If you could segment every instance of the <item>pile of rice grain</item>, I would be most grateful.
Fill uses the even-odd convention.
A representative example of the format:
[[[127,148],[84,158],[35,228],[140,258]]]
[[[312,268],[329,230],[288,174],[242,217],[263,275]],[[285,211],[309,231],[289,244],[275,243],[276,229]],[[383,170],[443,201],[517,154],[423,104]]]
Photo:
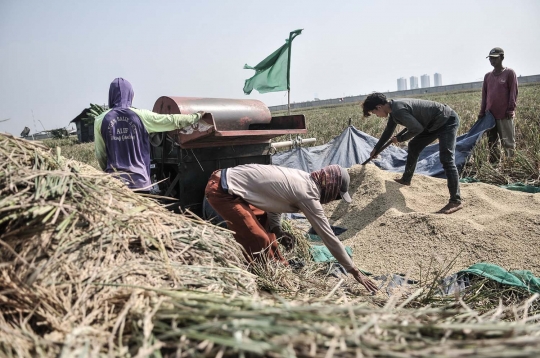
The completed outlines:
[[[411,187],[401,185],[393,181],[401,175],[381,170],[370,164],[365,166],[358,165],[350,168],[352,203],[335,202],[324,207],[333,224],[349,229],[339,237],[353,249],[355,263],[361,268],[376,273],[403,273],[418,277],[432,267],[441,268],[454,259],[453,272],[479,262],[490,262],[508,269],[527,269],[538,275],[540,271],[540,257],[537,245],[540,241],[540,195],[516,192],[481,183],[461,184],[461,192],[465,208],[451,215],[436,214],[447,202],[449,197],[446,180],[420,175],[414,175]]]

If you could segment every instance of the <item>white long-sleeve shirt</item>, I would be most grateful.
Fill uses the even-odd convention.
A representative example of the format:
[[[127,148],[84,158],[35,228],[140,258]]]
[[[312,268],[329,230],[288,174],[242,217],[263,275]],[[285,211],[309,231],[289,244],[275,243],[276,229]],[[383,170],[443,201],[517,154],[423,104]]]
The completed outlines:
[[[267,212],[268,216],[270,229],[280,225],[281,213],[292,213],[301,211],[306,217],[316,232],[320,237],[331,253],[346,270],[352,269],[354,265],[351,259],[346,252],[344,246],[334,234],[326,217],[320,201],[320,190],[308,173],[300,170],[270,165],[249,164],[227,169],[226,180],[229,194],[238,196],[254,206]]]

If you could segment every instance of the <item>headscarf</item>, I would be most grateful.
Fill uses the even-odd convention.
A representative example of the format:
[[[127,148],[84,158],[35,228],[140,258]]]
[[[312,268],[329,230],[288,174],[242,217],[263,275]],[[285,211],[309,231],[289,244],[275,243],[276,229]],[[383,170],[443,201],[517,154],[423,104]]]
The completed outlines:
[[[342,183],[342,176],[341,167],[338,165],[331,165],[323,168],[317,171],[311,172],[310,175],[311,177],[320,189],[321,193],[320,198],[320,203],[325,204],[334,200],[335,200],[340,192],[340,188]]]
[[[132,86],[128,81],[122,78],[117,78],[110,84],[109,95],[109,108],[127,108],[131,107],[134,94]]]

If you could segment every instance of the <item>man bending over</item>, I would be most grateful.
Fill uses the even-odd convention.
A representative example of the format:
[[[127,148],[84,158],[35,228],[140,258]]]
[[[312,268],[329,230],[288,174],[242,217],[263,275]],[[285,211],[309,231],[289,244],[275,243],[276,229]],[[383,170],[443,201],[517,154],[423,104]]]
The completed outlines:
[[[350,178],[346,169],[336,165],[330,165],[318,171],[310,173],[295,169],[271,165],[248,164],[216,171],[210,177],[205,192],[208,202],[227,223],[228,228],[235,232],[234,237],[245,249],[248,260],[269,259],[288,265],[279,252],[276,237],[291,240],[281,229],[281,213],[303,212],[306,217],[331,253],[348,272],[370,292],[378,290],[375,284],[355,267],[342,244],[332,231],[321,204],[342,198],[348,202],[352,201],[348,192]],[[254,211],[258,208],[267,212],[268,230],[258,221]]]
[[[456,112],[448,106],[437,102],[417,99],[398,99],[388,101],[384,94],[375,92],[369,95],[362,104],[364,117],[374,114],[380,118],[389,118],[386,127],[381,137],[369,157],[375,158],[380,149],[390,138],[394,144],[410,140],[408,147],[408,152],[405,170],[401,178],[394,180],[403,185],[410,185],[421,151],[428,145],[437,139],[439,140],[439,148],[440,160],[445,172],[450,196],[449,203],[437,213],[450,214],[463,208],[460,193],[458,169],[455,164],[455,151],[457,132],[460,120]],[[404,134],[391,137],[398,123],[408,129]]]

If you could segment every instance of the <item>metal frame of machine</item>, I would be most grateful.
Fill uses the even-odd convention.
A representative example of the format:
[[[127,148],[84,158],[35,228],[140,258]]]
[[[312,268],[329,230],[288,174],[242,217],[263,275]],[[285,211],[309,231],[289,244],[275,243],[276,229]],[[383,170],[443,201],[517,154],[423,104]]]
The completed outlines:
[[[307,133],[304,115],[296,115],[272,117],[267,107],[261,101],[251,100],[219,99],[175,97],[161,97],[155,103],[154,112],[168,114],[180,113],[185,114],[194,113],[201,110],[206,112],[203,118],[195,125],[166,133],[158,133],[152,136],[151,161],[151,173],[154,181],[159,183],[161,195],[177,198],[181,210],[187,209],[202,217],[205,186],[210,176],[215,170],[222,169],[244,164],[271,164],[271,139],[286,134],[303,134]]]

